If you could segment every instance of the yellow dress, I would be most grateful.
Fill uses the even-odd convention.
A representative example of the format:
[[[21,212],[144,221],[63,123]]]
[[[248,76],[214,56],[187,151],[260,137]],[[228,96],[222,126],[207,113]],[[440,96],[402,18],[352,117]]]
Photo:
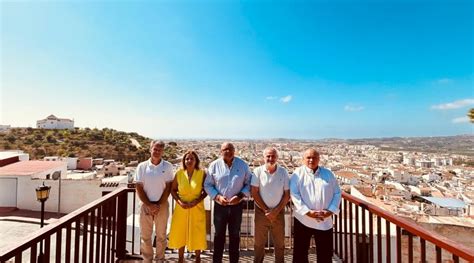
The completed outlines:
[[[200,250],[204,250],[207,248],[206,233],[206,217],[203,200],[199,204],[189,209],[185,209],[176,203],[171,222],[168,247],[176,249],[186,246],[189,251]],[[185,170],[181,169],[176,174],[178,186],[178,195],[182,201],[189,202],[194,200],[200,196],[205,175],[203,170],[194,170],[193,174],[190,182]]]

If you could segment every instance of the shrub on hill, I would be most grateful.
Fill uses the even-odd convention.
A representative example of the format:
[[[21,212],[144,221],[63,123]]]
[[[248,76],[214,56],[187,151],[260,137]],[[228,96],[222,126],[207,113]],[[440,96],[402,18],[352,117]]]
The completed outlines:
[[[149,158],[149,144],[151,139],[140,135],[134,131],[129,133],[107,128],[100,129],[80,128],[76,128],[73,130],[55,130],[28,128],[13,128],[4,133],[0,133],[0,147],[4,150],[19,149],[30,155],[30,159],[41,159],[46,156],[79,157],[89,157],[110,159],[114,159],[118,161],[128,162],[137,160],[142,161]],[[164,154],[164,159],[175,159],[178,157],[180,150],[179,146],[174,142],[171,144],[167,144]],[[132,143],[131,139],[135,139],[142,147],[138,147]]]

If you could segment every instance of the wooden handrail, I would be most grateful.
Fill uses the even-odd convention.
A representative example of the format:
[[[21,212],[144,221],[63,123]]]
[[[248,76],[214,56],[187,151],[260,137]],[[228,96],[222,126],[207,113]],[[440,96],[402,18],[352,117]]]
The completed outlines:
[[[60,229],[76,221],[77,218],[82,216],[88,213],[94,209],[100,206],[104,203],[113,198],[118,197],[123,194],[134,191],[134,189],[124,187],[115,190],[112,192],[82,207],[62,217],[56,222],[48,225],[31,234],[23,240],[13,244],[3,249],[0,253],[0,262],[4,262],[9,259],[16,255],[19,251],[23,251],[29,248],[32,243],[36,243],[40,241],[46,237],[51,235],[55,233]]]
[[[470,262],[474,262],[474,250],[471,249],[459,243],[455,243],[451,240],[438,234],[425,229],[415,223],[386,211],[370,203],[364,201],[345,192],[342,192],[342,197],[352,203],[356,205],[364,208],[376,215],[377,215],[396,225],[425,240],[430,242],[439,247]]]
[[[415,223],[403,218],[399,217],[376,206],[344,192],[343,191],[342,196],[343,198],[359,207],[366,209],[372,213],[398,226],[414,235],[419,237],[454,255],[464,259],[470,262],[474,262],[474,250],[452,241],[438,234],[425,229]],[[120,188],[88,204],[61,218],[57,222],[48,225],[33,233],[23,240],[11,245],[0,252],[0,262],[4,262],[30,247],[32,243],[37,243],[47,237],[52,235],[61,229],[71,224],[81,217],[84,216],[113,198],[120,198],[126,193],[135,191],[134,189],[128,188]],[[124,238],[119,235],[122,240]]]

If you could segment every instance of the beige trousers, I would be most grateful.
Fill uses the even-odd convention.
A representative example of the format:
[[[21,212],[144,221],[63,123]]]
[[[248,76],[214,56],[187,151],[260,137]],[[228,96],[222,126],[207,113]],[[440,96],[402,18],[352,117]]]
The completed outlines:
[[[259,208],[255,206],[255,239],[254,244],[255,256],[254,261],[259,263],[263,262],[265,254],[265,244],[268,238],[268,234],[269,230],[271,233],[275,250],[275,262],[282,263],[284,262],[285,238],[285,228],[284,213],[284,209],[279,213],[276,220],[272,223],[265,215],[263,211]]]
[[[149,215],[144,212],[144,208],[142,204],[140,215],[140,224],[141,246],[141,252],[146,263],[147,262],[151,262],[153,259],[153,246],[152,242],[153,226],[155,227],[156,241],[156,254],[155,259],[160,260],[164,260],[165,250],[167,245],[166,242],[166,233],[167,223],[169,215],[168,206],[169,206],[167,201],[166,203],[161,205],[159,212],[155,215]]]

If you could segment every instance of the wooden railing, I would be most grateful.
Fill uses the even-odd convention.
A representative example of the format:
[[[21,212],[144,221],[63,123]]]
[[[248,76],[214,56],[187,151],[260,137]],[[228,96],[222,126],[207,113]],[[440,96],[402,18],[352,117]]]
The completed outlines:
[[[127,228],[126,224],[128,192],[134,192],[134,189],[120,188],[85,206],[61,218],[55,223],[46,226],[20,242],[16,243],[5,249],[0,254],[0,262],[5,262],[14,259],[15,262],[67,262],[115,262],[116,260],[125,258],[126,252],[126,236]],[[39,251],[37,247],[44,247],[44,251]]]
[[[474,250],[425,229],[413,222],[395,215],[374,205],[357,198],[347,193],[343,193],[340,214],[334,217],[334,252],[346,262],[444,262],[458,262],[462,260],[466,262],[474,262]]]
[[[426,230],[413,222],[399,217],[389,212],[346,193],[343,193],[340,214],[334,217],[334,253],[345,262],[474,262],[474,251],[437,234]],[[126,237],[132,235],[131,246],[133,255],[135,233],[127,233],[127,215],[136,211],[127,211],[129,196],[135,200],[134,188],[121,188],[61,218],[55,223],[48,225],[24,240],[14,244],[0,252],[0,262],[4,262],[14,259],[15,262],[114,262],[118,260],[127,258],[126,244],[131,242]],[[252,246],[243,242],[241,249],[252,250]],[[43,242],[44,251],[37,250]],[[291,235],[288,249],[292,249]],[[246,209],[246,213],[251,213],[253,209]],[[135,231],[135,222],[130,230]],[[292,218],[291,205],[288,209]],[[212,240],[209,249],[212,254]],[[247,239],[252,237],[246,232]],[[290,220],[290,228],[294,225]],[[136,206],[133,202],[132,209]]]

